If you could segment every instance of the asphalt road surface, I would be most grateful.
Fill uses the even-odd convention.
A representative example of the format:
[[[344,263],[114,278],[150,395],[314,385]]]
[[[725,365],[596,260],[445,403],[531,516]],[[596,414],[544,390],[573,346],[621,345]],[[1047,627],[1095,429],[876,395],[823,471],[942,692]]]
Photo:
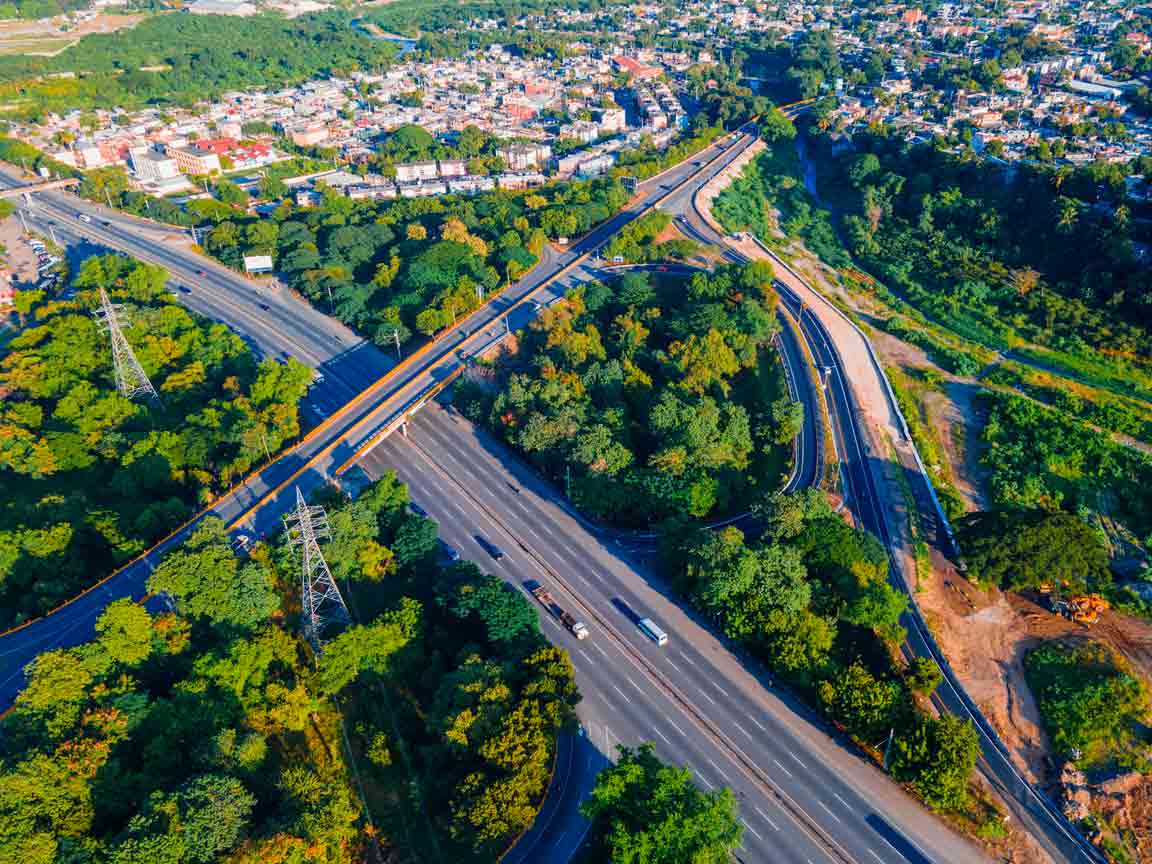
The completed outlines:
[[[592,631],[587,640],[577,640],[547,615],[541,615],[546,635],[570,651],[583,699],[579,709],[586,746],[606,759],[618,745],[652,741],[664,760],[690,766],[704,788],[730,787],[736,793],[746,831],[740,858],[749,862],[973,862],[985,860],[977,849],[960,838],[841,741],[819,729],[819,723],[801,703],[773,689],[769,672],[718,638],[654,576],[650,552],[593,529],[569,509],[556,492],[497,443],[456,414],[431,403],[409,424],[407,436],[393,435],[360,463],[371,476],[391,467],[410,488],[413,500],[439,522],[442,537],[468,558],[522,590],[529,579],[541,582]],[[533,861],[567,862],[585,827],[576,813],[556,814],[537,842]],[[671,636],[668,645],[659,648],[635,624],[643,616],[650,616]],[[591,752],[567,782],[581,787],[597,762]],[[492,541],[507,554],[493,561],[479,540]]]

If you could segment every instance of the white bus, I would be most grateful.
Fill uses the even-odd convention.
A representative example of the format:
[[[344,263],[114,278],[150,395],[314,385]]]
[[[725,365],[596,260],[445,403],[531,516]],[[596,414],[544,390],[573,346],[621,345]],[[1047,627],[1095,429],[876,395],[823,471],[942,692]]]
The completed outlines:
[[[664,631],[649,618],[641,618],[637,624],[643,632],[660,646],[666,645],[668,641],[668,636]]]

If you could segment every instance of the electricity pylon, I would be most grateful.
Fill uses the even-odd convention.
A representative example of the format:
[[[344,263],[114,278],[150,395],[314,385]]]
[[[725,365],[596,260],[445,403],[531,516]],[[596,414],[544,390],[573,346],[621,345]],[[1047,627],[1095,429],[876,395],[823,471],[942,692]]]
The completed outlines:
[[[121,394],[130,399],[142,394],[153,400],[159,402],[158,394],[136,357],[122,330],[123,320],[123,313],[120,306],[112,303],[105,289],[100,287],[101,308],[94,314],[102,327],[108,331],[112,345],[114,370],[117,388]]]
[[[302,547],[302,605],[304,634],[318,654],[321,649],[323,632],[329,625],[350,623],[350,615],[319,547],[319,539],[330,538],[330,530],[325,511],[321,506],[308,506],[299,487],[296,487],[297,508],[284,518],[290,544]]]

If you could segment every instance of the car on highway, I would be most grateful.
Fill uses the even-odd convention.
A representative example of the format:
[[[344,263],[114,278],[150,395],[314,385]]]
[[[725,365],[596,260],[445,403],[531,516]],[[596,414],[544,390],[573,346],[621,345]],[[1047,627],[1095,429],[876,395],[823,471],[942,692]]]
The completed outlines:
[[[263,311],[270,311],[270,306],[266,303],[258,303],[258,307]]]
[[[426,510],[414,502],[409,502],[409,509],[415,514],[421,517],[427,518],[428,514]]]
[[[177,285],[177,289],[182,293],[187,294],[192,294],[191,288],[185,285]]]
[[[504,552],[497,546],[482,535],[478,534],[475,537],[476,542],[482,547],[489,556],[495,560],[501,560],[504,556]]]
[[[448,544],[441,539],[439,542],[445,555],[449,558],[449,560],[454,562],[460,560],[460,552],[452,546]]]
[[[112,225],[111,221],[105,220],[101,222],[104,227],[112,227]]]
[[[196,271],[197,275],[201,276],[206,275],[204,270],[202,269],[197,269]]]
[[[91,217],[86,214],[81,213],[77,213],[76,216],[80,221],[87,223],[91,223],[92,221]]]

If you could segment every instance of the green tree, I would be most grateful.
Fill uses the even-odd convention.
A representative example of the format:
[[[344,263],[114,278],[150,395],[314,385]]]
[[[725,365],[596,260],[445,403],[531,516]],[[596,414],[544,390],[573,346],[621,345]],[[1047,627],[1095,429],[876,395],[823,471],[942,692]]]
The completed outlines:
[[[703,864],[727,862],[731,853],[741,842],[742,829],[737,820],[735,798],[727,788],[705,794],[694,785],[689,770],[670,767],[660,762],[649,743],[634,749],[622,747],[616,764],[601,771],[589,799],[581,807],[582,813],[593,822],[593,853],[596,860],[610,860],[624,864],[673,864],[689,861]]]
[[[1072,592],[1081,592],[1090,586],[1109,585],[1108,554],[1098,534],[1080,518],[1072,514],[1032,510],[976,512],[965,517],[957,524],[957,537],[970,573],[981,581],[1014,590],[1036,587],[1042,583],[1064,586]]]
[[[201,617],[213,622],[253,627],[265,622],[279,606],[279,600],[267,570],[255,563],[241,564],[232,551],[222,522],[216,519],[205,519],[195,530],[183,546],[167,555],[148,580],[149,592],[167,594],[174,598],[182,611],[193,617]]]
[[[920,715],[909,729],[902,731],[895,739],[890,758],[890,769],[893,776],[902,781],[911,783],[921,797],[933,808],[945,812],[955,812],[963,810],[968,801],[967,785],[979,754],[979,740],[975,729],[968,720],[946,715],[936,718]]]
[[[97,643],[113,663],[129,666],[135,666],[147,659],[152,651],[153,632],[151,615],[142,607],[127,599],[122,599],[112,603],[106,608],[97,621],[95,627],[98,637]]]

